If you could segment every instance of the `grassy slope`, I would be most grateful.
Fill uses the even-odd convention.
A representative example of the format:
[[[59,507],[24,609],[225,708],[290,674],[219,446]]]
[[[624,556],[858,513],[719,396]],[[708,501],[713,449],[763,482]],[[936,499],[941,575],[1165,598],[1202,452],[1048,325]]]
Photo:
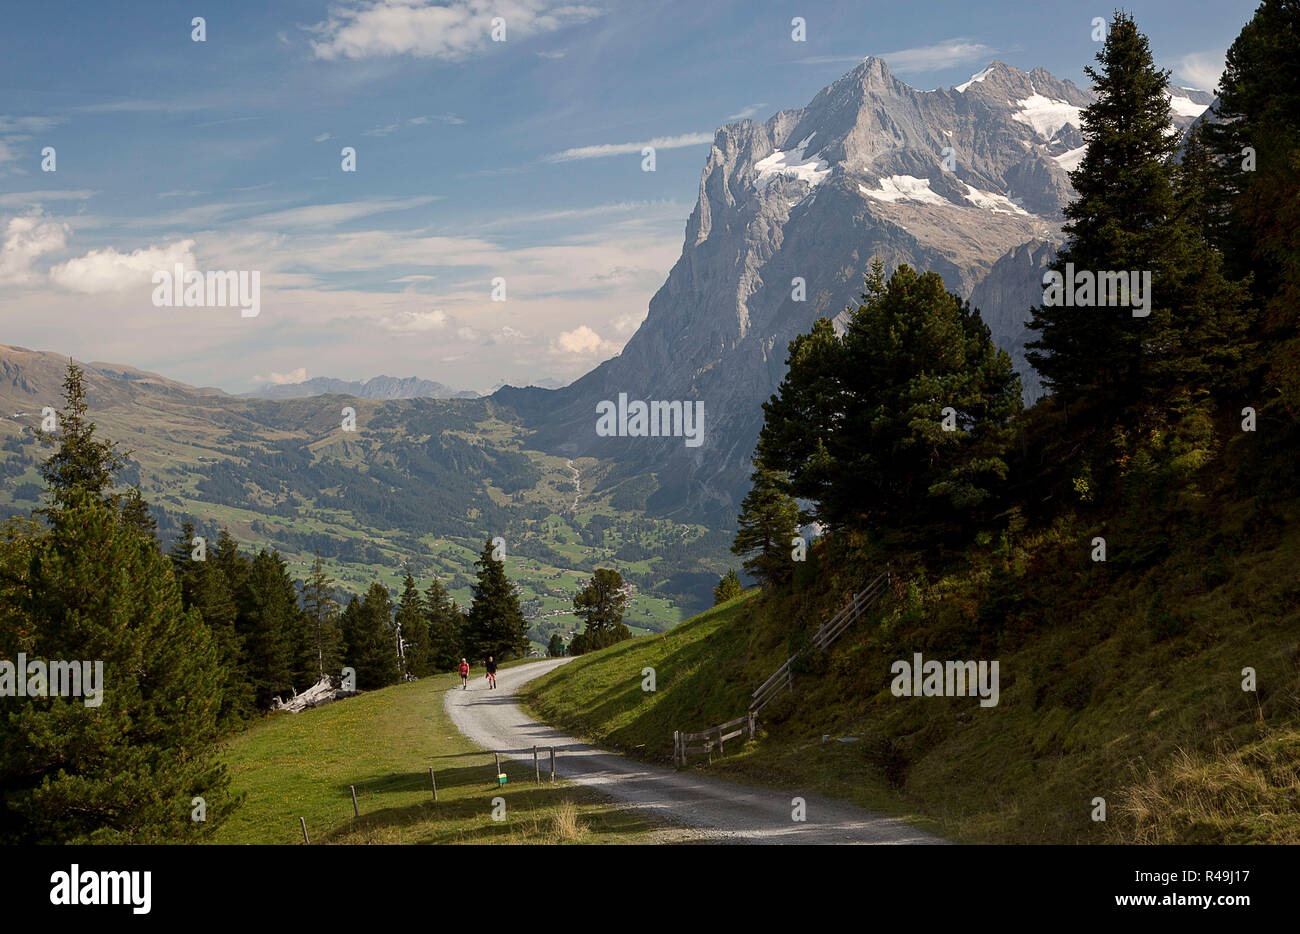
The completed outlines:
[[[1296,716],[1300,692],[1300,588],[1293,582],[1300,555],[1300,529],[1256,532],[1248,515],[1220,515],[1224,534],[1246,536],[1247,545],[1211,568],[1183,553],[1143,573],[1059,563],[1085,531],[1063,526],[1022,538],[1006,561],[978,554],[965,570],[897,598],[881,615],[860,621],[821,663],[821,673],[797,678],[794,703],[782,700],[764,711],[762,741],[709,767],[714,773],[853,800],[900,815],[916,811],[935,822],[930,829],[956,840],[995,842],[1300,842],[1300,734]],[[816,578],[818,590],[766,603],[751,596],[697,617],[665,635],[635,640],[569,664],[535,683],[528,700],[540,716],[592,738],[668,760],[673,729],[696,730],[742,714],[748,694],[788,653],[788,635],[827,617],[850,581],[829,569]],[[888,664],[917,650],[929,658],[1000,659],[1001,704],[982,709],[974,698],[894,698]],[[651,696],[640,691],[641,667],[656,666],[659,691]],[[1241,691],[1241,671],[1249,665],[1259,673],[1259,694]],[[1100,795],[1109,803],[1106,823],[1091,821],[1092,800]],[[1165,598],[1172,635],[1150,607],[1156,593]],[[821,743],[822,734],[858,737],[855,743]],[[1012,582],[989,582],[995,566]]]
[[[230,740],[222,755],[232,776],[233,792],[246,796],[242,805],[216,834],[213,843],[301,843],[300,817],[305,817],[312,843],[637,843],[658,840],[665,830],[641,814],[617,809],[596,793],[565,783],[534,785],[530,763],[502,762],[509,779],[504,789],[492,786],[493,757],[471,744],[453,727],[443,707],[443,692],[460,682],[455,675],[444,675],[368,693],[296,715],[275,715]],[[506,800],[506,820],[492,820],[492,799],[499,795]],[[436,769],[439,801],[431,801],[428,767]],[[362,817],[354,819],[348,785],[355,785]]]

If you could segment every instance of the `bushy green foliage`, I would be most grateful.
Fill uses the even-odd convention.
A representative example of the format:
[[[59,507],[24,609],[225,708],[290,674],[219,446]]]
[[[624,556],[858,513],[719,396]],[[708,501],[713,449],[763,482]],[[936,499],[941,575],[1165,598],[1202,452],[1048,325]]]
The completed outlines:
[[[743,589],[738,575],[734,569],[727,572],[719,581],[718,585],[714,589],[714,606],[730,601],[743,594]]]

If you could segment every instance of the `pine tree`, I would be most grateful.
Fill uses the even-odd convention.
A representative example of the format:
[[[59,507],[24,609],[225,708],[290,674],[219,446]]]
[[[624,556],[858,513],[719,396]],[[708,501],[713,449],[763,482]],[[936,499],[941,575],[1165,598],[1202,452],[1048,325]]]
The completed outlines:
[[[1020,384],[1007,354],[994,346],[977,310],[945,290],[940,276],[900,266],[886,282],[878,262],[866,279],[866,291],[842,338],[837,338],[825,318],[790,345],[789,370],[775,397],[767,403],[755,463],[769,474],[752,504],[770,498],[773,503],[770,538],[774,539],[789,512],[770,487],[778,482],[791,496],[812,502],[808,517],[832,528],[870,530],[881,536],[923,539],[946,535],[991,515],[1008,469],[1004,459],[1011,419],[1021,408]],[[753,525],[762,514],[756,509],[746,522]]]
[[[432,671],[451,671],[457,668],[462,657],[469,657],[465,642],[465,617],[436,576],[426,589],[423,602],[430,636],[430,655]]]
[[[1118,11],[1097,60],[1100,68],[1086,67],[1098,99],[1083,111],[1083,133],[1088,149],[1071,178],[1079,197],[1065,208],[1067,242],[1051,268],[1068,282],[1070,272],[1150,275],[1144,315],[1132,295],[1118,307],[1103,306],[1100,280],[1087,304],[1046,304],[1033,310],[1031,328],[1039,333],[1027,356],[1068,411],[1071,404],[1086,399],[1098,420],[1163,423],[1167,412],[1204,389],[1221,386],[1240,358],[1245,322],[1244,293],[1224,275],[1222,264],[1199,227],[1213,210],[1198,176],[1197,140],[1192,139],[1191,162],[1178,183],[1175,157],[1180,141],[1173,131],[1167,95],[1168,72],[1155,67],[1147,40],[1130,16]]]
[[[221,705],[217,716],[223,732],[231,731],[254,715],[255,690],[249,677],[244,641],[238,627],[238,610],[234,596],[221,567],[210,561],[194,561],[195,569],[192,594],[187,606],[198,610],[213,640],[222,677]]]
[[[777,472],[757,466],[751,477],[751,489],[742,502],[736,537],[731,550],[739,556],[746,557],[742,566],[749,575],[765,586],[779,585],[789,580],[791,573],[790,549],[798,528],[798,506],[785,490],[786,482]],[[738,576],[735,582],[736,591],[724,599],[739,595],[740,587]],[[715,604],[720,601],[715,590]]]
[[[20,705],[8,704],[0,715],[0,835],[5,842],[158,842],[189,838],[218,824],[233,807],[225,792],[228,782],[214,749],[223,679],[215,647],[197,612],[184,610],[176,581],[155,543],[138,534],[102,496],[103,487],[92,483],[83,488],[64,488],[50,517],[50,530],[32,556],[28,581],[15,605],[12,590],[3,615],[18,614],[30,622],[34,640],[29,649],[36,659],[103,661],[99,706],[89,707],[78,697],[30,698]],[[189,819],[194,795],[206,798],[207,823],[197,824]]]
[[[148,503],[144,500],[142,492],[138,486],[132,486],[120,498],[120,509],[124,521],[142,535],[156,542],[157,524],[149,509]]]
[[[622,576],[616,570],[597,568],[586,586],[573,597],[574,615],[586,623],[585,633],[587,650],[598,649],[631,638],[631,632],[622,622],[626,605],[625,585]]]
[[[395,684],[402,678],[396,644],[396,635],[392,622],[392,602],[387,589],[380,582],[374,582],[362,600],[352,598],[341,619],[345,645],[345,663],[355,669],[358,689],[372,690]]]
[[[299,633],[302,627],[294,586],[278,553],[262,550],[252,561],[249,574],[238,596],[240,633],[245,645],[248,673],[258,707],[266,710],[274,697],[288,698],[295,689],[305,689],[310,683],[294,683],[296,675],[300,676]]]
[[[57,418],[58,449],[40,465],[40,472],[47,484],[51,506],[38,512],[49,516],[65,506],[77,491],[84,491],[95,496],[109,498],[115,475],[125,464],[117,452],[115,442],[98,440],[95,435],[96,427],[88,416],[84,371],[69,359],[64,381],[65,403]],[[46,444],[55,443],[50,436],[43,434],[40,439]]]
[[[337,673],[340,667],[342,637],[339,626],[338,614],[339,606],[334,594],[334,580],[328,576],[324,569],[321,557],[317,552],[311,573],[303,589],[302,600],[310,640],[309,653],[313,658],[317,679]]]
[[[553,658],[564,657],[565,651],[561,637],[558,632],[553,632],[547,645],[547,656]]]
[[[423,599],[410,572],[404,578],[403,589],[395,615],[395,621],[404,644],[405,671],[410,675],[421,677],[431,672],[429,623]]]
[[[744,591],[738,575],[735,570],[731,569],[721,577],[713,592],[713,600],[715,606],[729,601],[742,595]]]
[[[1156,290],[1154,264],[1167,240],[1175,208],[1170,165],[1179,140],[1169,133],[1170,115],[1166,91],[1169,72],[1155,68],[1147,40],[1126,13],[1116,12],[1097,60],[1100,68],[1085,67],[1098,99],[1083,110],[1081,131],[1088,148],[1070,179],[1079,197],[1065,207],[1067,242],[1051,268],[1064,276],[1067,263],[1082,271],[1153,271],[1153,294]],[[1032,310],[1031,328],[1040,333],[1027,356],[1058,399],[1067,404],[1087,397],[1110,407],[1140,398],[1145,374],[1143,343],[1150,338],[1152,320],[1133,316],[1131,307],[1046,305]]]
[[[499,662],[513,656],[522,656],[528,649],[527,624],[522,615],[516,590],[505,574],[503,563],[493,557],[494,547],[489,539],[476,563],[477,579],[473,587],[473,598],[467,620],[467,643],[474,659],[485,659],[489,654]]]

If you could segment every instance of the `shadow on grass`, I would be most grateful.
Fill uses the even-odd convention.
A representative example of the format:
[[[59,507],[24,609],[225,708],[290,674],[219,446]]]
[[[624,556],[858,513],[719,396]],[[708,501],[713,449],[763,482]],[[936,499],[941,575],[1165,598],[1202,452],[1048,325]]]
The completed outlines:
[[[320,843],[355,843],[358,836],[383,843],[442,844],[465,842],[529,842],[544,843],[577,842],[592,835],[637,836],[657,827],[647,816],[632,809],[610,806],[604,797],[585,789],[567,785],[508,784],[502,788],[484,781],[486,770],[481,767],[450,770],[439,775],[439,792],[457,790],[458,794],[404,806],[385,807],[365,812],[321,835]],[[367,795],[427,789],[427,774],[404,773],[391,775],[365,784]],[[565,835],[555,815],[565,803],[576,805],[581,831]],[[493,798],[505,798],[505,819],[493,819]]]

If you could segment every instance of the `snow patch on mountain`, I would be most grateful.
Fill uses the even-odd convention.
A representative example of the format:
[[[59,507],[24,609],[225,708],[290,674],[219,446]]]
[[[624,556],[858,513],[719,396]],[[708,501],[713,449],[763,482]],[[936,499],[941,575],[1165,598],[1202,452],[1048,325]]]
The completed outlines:
[[[819,158],[817,153],[805,160],[804,153],[808,145],[816,134],[814,132],[802,140],[793,150],[777,151],[753,164],[757,173],[753,186],[759,191],[763,191],[772,180],[781,177],[801,179],[815,187],[832,173],[829,163]]]
[[[1085,145],[1067,151],[1053,157],[1054,161],[1066,171],[1071,172],[1077,168],[1086,152],[1087,146]]]
[[[1029,97],[1012,103],[1020,111],[1012,114],[1012,119],[1030,126],[1043,139],[1050,140],[1065,124],[1069,123],[1077,128],[1081,127],[1081,108],[1064,101],[1052,99],[1036,93]]]
[[[964,197],[977,207],[997,213],[1009,213],[1030,216],[1030,213],[1005,196],[977,189],[966,183],[967,193]]]
[[[1210,105],[1197,103],[1187,96],[1175,93],[1169,99],[1171,110],[1177,115],[1196,118],[1201,116]]]
[[[876,200],[894,203],[901,201],[911,201],[928,204],[945,205],[951,203],[931,189],[929,179],[922,179],[906,175],[893,175],[880,178],[880,189],[871,189],[859,184],[860,193]]]
[[[989,66],[974,75],[966,82],[960,85],[955,86],[954,90],[958,92],[964,93],[972,84],[984,81],[994,69],[994,65],[990,64]]]

